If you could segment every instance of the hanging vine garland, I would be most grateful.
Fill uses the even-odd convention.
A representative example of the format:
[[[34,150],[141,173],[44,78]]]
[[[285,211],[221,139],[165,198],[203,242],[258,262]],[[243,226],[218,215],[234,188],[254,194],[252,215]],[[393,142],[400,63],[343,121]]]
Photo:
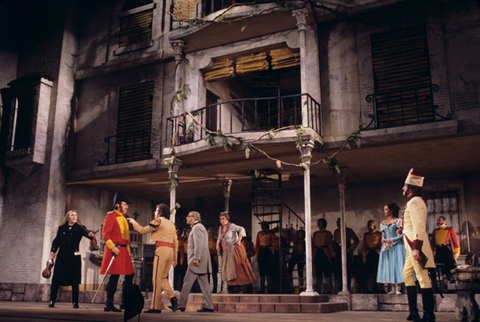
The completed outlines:
[[[263,134],[258,138],[250,142],[241,137],[236,136],[229,134],[225,134],[221,131],[212,131],[207,128],[197,119],[196,114],[189,111],[185,111],[179,116],[189,116],[192,118],[191,127],[195,125],[200,126],[205,133],[205,140],[210,147],[216,146],[216,137],[220,137],[225,150],[237,151],[237,144],[245,153],[245,158],[249,159],[251,151],[258,155],[262,154],[276,163],[277,168],[283,169],[283,165],[291,166],[306,169],[306,165],[302,163],[297,164],[284,161],[273,157],[252,143],[267,137],[274,140],[275,135],[282,131],[295,129],[297,137],[296,146],[299,147],[302,145],[302,137],[305,128],[301,125],[293,126],[287,126],[276,129],[272,129]],[[351,150],[351,142],[361,148],[361,136],[360,131],[351,134],[346,140],[341,148],[335,152],[331,157],[323,157],[319,160],[311,163],[310,167],[319,163],[328,164],[330,171],[334,174],[341,171],[334,157],[340,152],[346,148]],[[165,165],[169,167],[175,163],[176,155],[175,144],[179,129],[179,124],[177,123],[174,134],[172,138],[172,150],[170,154],[170,158],[165,161]],[[166,185],[170,191],[179,184],[177,174],[172,172],[170,175],[170,182]]]

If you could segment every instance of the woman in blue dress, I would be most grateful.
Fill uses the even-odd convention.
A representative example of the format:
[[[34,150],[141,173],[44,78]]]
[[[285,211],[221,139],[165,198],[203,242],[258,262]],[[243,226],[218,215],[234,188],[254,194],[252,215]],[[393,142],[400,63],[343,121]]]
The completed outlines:
[[[399,236],[397,234],[397,230],[402,226],[401,219],[398,218],[400,209],[398,205],[394,203],[389,203],[384,206],[385,219],[381,224],[383,232],[382,239],[382,247],[380,255],[377,277],[377,283],[391,284],[391,291],[387,294],[401,294],[401,285],[404,281],[402,276],[406,255],[406,251],[403,240],[403,235]]]

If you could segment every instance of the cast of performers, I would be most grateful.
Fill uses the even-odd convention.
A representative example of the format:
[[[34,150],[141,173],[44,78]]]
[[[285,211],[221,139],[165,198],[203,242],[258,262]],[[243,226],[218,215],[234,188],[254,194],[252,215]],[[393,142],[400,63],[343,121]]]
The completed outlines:
[[[323,277],[325,281],[325,291],[328,295],[332,293],[332,283],[331,272],[333,252],[333,237],[330,231],[326,230],[327,222],[325,219],[321,218],[317,222],[318,230],[313,234],[312,243],[314,258],[314,262],[317,281],[316,291],[321,295],[322,291]]]
[[[448,281],[450,278],[450,271],[456,267],[456,261],[460,254],[460,247],[456,233],[454,228],[450,227],[447,227],[447,222],[446,217],[440,216],[437,221],[437,225],[439,228],[435,229],[432,235],[432,245],[434,245],[435,264],[441,264],[442,277],[445,289],[447,288]]]
[[[367,290],[370,294],[378,292],[377,285],[375,281],[377,274],[379,259],[380,248],[381,246],[382,233],[376,230],[376,222],[373,220],[369,220],[367,224],[368,232],[364,234],[363,243],[363,262],[366,266],[367,284]]]
[[[268,222],[261,222],[261,228],[262,230],[257,233],[255,246],[260,273],[260,289],[259,293],[264,294],[265,292],[265,281],[267,281],[268,293],[272,293],[275,288],[272,277],[274,273],[275,267],[275,262],[274,258],[275,248],[278,247],[278,240],[274,234],[270,231]]]
[[[342,262],[341,243],[340,222],[341,218],[337,218],[337,228],[334,232],[334,240],[335,262],[335,277],[337,290],[341,290],[342,280]],[[353,261],[353,252],[359,244],[359,240],[358,237],[353,230],[345,226],[346,239],[347,265],[347,284],[350,289],[351,281],[351,276]]]
[[[242,227],[229,222],[230,218],[228,212],[222,212],[219,217],[221,225],[219,229],[219,234],[216,247],[217,251],[222,254],[222,281],[227,281],[228,283],[230,293],[245,293],[245,286],[251,284],[255,280],[255,276],[253,272],[249,258],[248,258],[244,247],[242,243],[242,238],[246,236],[245,229]]]
[[[128,222],[133,225],[133,228],[141,234],[151,233],[150,242],[155,242],[156,246],[155,254],[152,272],[153,296],[150,308],[144,313],[161,313],[162,303],[162,289],[169,298],[171,302],[171,307],[174,312],[178,309],[178,302],[175,294],[172,289],[168,280],[168,275],[171,267],[177,266],[177,253],[178,245],[177,234],[175,225],[169,220],[170,216],[170,208],[165,204],[161,203],[156,206],[155,217],[148,226],[144,227],[140,226],[133,218],[128,218]]]
[[[130,251],[129,240],[129,226],[127,220],[124,215],[128,212],[128,205],[133,203],[121,192],[117,192],[114,197],[112,211],[108,212],[103,224],[102,237],[105,242],[105,250],[100,270],[100,274],[105,274],[114,254],[116,255],[110,268],[107,274],[111,274],[106,289],[107,298],[104,308],[104,312],[122,312],[114,306],[113,301],[120,274],[125,276],[124,286],[133,282],[134,272]],[[122,303],[123,301],[123,290],[122,292]]]
[[[377,278],[377,282],[391,285],[391,291],[387,294],[401,294],[401,286],[404,282],[403,275],[403,269],[405,261],[406,253],[402,234],[396,232],[401,232],[402,220],[398,218],[400,209],[396,203],[389,203],[384,206],[384,214],[386,218],[383,220],[381,225],[383,232],[381,243],[382,243],[382,250],[380,254],[379,264]]]
[[[54,307],[58,292],[58,286],[72,286],[72,300],[73,308],[78,308],[79,286],[81,279],[81,258],[79,250],[79,244],[82,237],[93,239],[94,233],[88,230],[78,222],[78,217],[76,211],[70,209],[66,214],[62,223],[59,227],[56,236],[51,245],[51,259],[54,260],[58,249],[58,256],[55,264],[54,269],[51,287],[49,307]]]
[[[410,313],[407,320],[412,320],[418,322],[435,321],[434,308],[434,296],[431,281],[428,272],[428,268],[435,268],[435,264],[433,255],[426,230],[427,218],[428,211],[425,203],[421,197],[424,178],[413,173],[413,168],[409,172],[402,191],[407,200],[403,216],[403,233],[407,252],[403,275],[406,287]],[[417,306],[417,289],[415,285],[414,274],[419,282],[422,294],[423,309],[424,313],[422,317],[419,316]]]

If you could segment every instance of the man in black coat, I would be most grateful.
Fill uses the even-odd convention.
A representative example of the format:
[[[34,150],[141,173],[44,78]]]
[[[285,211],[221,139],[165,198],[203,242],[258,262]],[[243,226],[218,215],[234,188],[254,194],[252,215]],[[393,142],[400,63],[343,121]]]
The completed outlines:
[[[81,258],[79,250],[79,244],[82,237],[93,239],[94,235],[93,232],[89,231],[83,226],[77,222],[77,212],[70,210],[66,215],[63,223],[59,227],[55,238],[52,243],[51,250],[51,256],[52,260],[56,257],[56,253],[59,248],[57,260],[54,267],[54,272],[52,280],[49,307],[54,307],[58,292],[59,285],[67,286],[72,285],[72,298],[73,308],[78,308],[79,285],[81,281]]]

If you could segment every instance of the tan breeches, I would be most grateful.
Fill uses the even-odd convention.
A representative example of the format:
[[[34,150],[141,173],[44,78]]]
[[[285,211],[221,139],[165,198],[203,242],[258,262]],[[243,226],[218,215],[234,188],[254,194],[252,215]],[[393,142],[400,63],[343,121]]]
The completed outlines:
[[[155,250],[155,254],[152,273],[153,295],[152,302],[150,308],[160,310],[162,309],[162,288],[168,297],[172,298],[176,296],[171,287],[167,277],[173,260],[173,252],[172,248],[164,246],[160,246]]]
[[[406,249],[407,251],[405,264],[403,272],[403,278],[405,282],[405,286],[415,286],[415,281],[412,274],[415,274],[417,278],[422,289],[428,288],[432,288],[431,281],[428,274],[428,270],[422,268],[418,260],[413,259],[412,252],[411,248],[407,244]]]

